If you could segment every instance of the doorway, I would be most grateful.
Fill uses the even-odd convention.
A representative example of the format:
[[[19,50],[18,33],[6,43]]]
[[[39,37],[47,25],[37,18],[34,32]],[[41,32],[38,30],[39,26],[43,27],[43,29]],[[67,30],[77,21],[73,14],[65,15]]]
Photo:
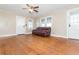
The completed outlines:
[[[79,8],[72,10],[68,12],[68,38],[79,39]]]
[[[27,32],[26,30],[27,34],[32,34],[33,26],[33,19],[32,18],[28,18],[26,21],[27,26],[26,27]]]

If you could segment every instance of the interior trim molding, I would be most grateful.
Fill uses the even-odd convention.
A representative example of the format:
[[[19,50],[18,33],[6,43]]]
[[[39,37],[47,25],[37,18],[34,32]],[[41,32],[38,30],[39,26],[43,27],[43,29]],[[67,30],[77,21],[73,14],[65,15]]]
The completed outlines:
[[[51,34],[51,36],[60,37],[65,38],[69,38],[67,36],[63,36],[54,34]]]
[[[24,33],[27,34],[32,34],[32,32],[27,32],[29,33]]]
[[[0,35],[0,37],[5,37],[17,35],[19,34],[9,34],[7,35]],[[51,36],[60,37],[67,38],[69,37],[59,35],[51,34]],[[33,34],[31,33],[24,33],[27,34]]]
[[[0,37],[5,37],[12,36],[19,35],[17,34],[9,34],[7,35],[0,35]],[[33,34],[31,33],[23,33],[26,34]]]
[[[19,34],[9,34],[7,35],[0,35],[0,37],[5,37],[17,35]]]

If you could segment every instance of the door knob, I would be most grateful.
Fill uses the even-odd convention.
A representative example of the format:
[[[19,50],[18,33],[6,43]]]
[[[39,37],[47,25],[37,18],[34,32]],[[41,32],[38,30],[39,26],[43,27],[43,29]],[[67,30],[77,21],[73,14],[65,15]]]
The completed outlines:
[[[69,26],[70,27],[71,27],[70,23]]]

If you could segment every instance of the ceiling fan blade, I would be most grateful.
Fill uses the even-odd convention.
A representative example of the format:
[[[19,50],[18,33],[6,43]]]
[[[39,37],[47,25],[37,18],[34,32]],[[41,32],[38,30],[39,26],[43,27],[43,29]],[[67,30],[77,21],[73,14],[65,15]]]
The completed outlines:
[[[36,12],[38,12],[38,10],[33,10]]]
[[[39,8],[39,6],[35,6],[34,8]]]
[[[27,4],[25,5],[29,7],[29,4]]]
[[[26,4],[26,6],[27,6],[32,9],[33,9],[33,6],[29,4]]]

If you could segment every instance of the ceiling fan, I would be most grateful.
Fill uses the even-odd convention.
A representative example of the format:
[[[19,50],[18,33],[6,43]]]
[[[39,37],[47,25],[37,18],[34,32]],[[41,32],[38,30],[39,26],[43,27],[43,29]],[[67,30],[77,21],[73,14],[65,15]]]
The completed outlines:
[[[35,5],[37,6],[29,4],[28,4],[26,4],[26,8],[21,8],[25,10],[27,9],[29,12],[30,13],[37,12],[35,13],[40,12],[38,10],[39,6]]]

